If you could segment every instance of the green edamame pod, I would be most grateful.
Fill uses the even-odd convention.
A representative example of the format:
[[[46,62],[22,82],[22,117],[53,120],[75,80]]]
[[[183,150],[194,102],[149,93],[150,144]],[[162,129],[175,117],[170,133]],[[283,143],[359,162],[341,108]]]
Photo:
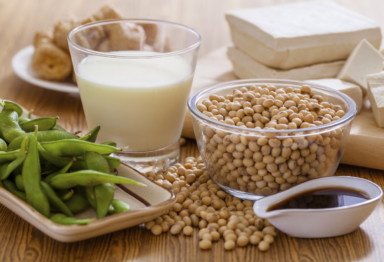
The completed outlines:
[[[76,156],[76,160],[73,164],[71,168],[71,170],[76,171],[76,170],[80,170],[89,169],[87,166],[84,156]],[[63,158],[69,158],[67,157],[60,157]]]
[[[63,214],[58,213],[50,217],[50,219],[54,222],[59,224],[70,225],[75,224],[80,225],[84,225],[92,222],[95,219],[78,219],[74,217],[69,217]]]
[[[64,201],[69,200],[74,194],[74,190],[72,189],[68,189],[70,190],[64,190],[60,192],[60,198]]]
[[[26,157],[24,156],[26,155],[22,155],[17,158],[10,163],[9,164],[7,163],[0,166],[0,179],[3,180],[7,178],[13,171],[23,163]]]
[[[18,190],[23,191],[21,192],[25,192],[25,189],[22,176],[23,175],[19,174],[15,176],[15,184]]]
[[[62,127],[62,126],[57,123],[56,124],[52,129],[53,130],[66,131],[66,129]]]
[[[60,189],[66,189],[71,188],[77,186],[93,186],[105,183],[122,184],[129,184],[145,186],[145,185],[141,183],[131,179],[124,177],[117,176],[92,170],[79,170],[81,171],[76,171],[69,173],[63,174],[59,174],[52,178],[50,182],[51,186]]]
[[[9,165],[9,163],[5,163],[1,165],[0,166],[0,180],[4,180],[9,176],[5,176],[5,174],[7,171],[7,169]],[[2,178],[3,177],[5,178]]]
[[[40,117],[42,118],[38,118],[27,121],[25,123],[23,120],[21,124],[19,119],[19,121],[20,127],[26,132],[33,132],[35,128],[36,124],[38,126],[38,130],[40,131],[44,131],[52,129],[56,124],[58,117]]]
[[[94,193],[94,187],[92,186],[87,186],[89,187],[85,187],[85,192],[86,198],[89,204],[94,208],[96,208],[96,201]]]
[[[106,141],[101,143],[102,144],[108,145],[116,147],[117,146],[116,142],[110,141]]]
[[[20,116],[18,120],[19,122],[20,127],[22,124],[31,120],[30,118],[22,116]]]
[[[96,210],[97,218],[101,218],[106,216],[108,212],[109,206],[110,206],[114,196],[115,188],[113,184],[109,183],[105,183],[98,185],[94,186],[94,193],[96,205]],[[109,162],[101,155],[95,152],[86,152],[84,156],[87,167],[89,169],[106,173],[110,172]]]
[[[43,148],[39,142],[38,144],[38,150],[43,159],[56,166],[61,168],[66,166],[67,165],[71,162],[73,158],[65,157],[61,157],[53,155],[46,151],[44,147]]]
[[[23,110],[21,106],[14,102],[9,100],[3,100],[3,105],[2,103],[3,109],[3,110],[7,110],[14,111],[18,114],[18,117],[22,116],[23,112]]]
[[[24,162],[27,153],[26,148],[28,140],[28,139],[26,136],[25,138],[20,149],[19,155],[16,159],[9,163],[2,164],[0,167],[0,180],[4,180],[5,179],[17,168]]]
[[[88,151],[96,152],[103,155],[108,155],[120,151],[121,149],[112,146],[100,144],[97,144],[90,142],[77,139],[65,139],[67,140],[62,140],[46,142],[41,142],[41,145],[50,153],[57,156],[79,156],[83,154]]]
[[[55,176],[59,174],[63,174],[68,172],[68,171],[71,167],[74,161],[76,161],[76,160],[74,157],[69,163],[59,170],[55,172],[50,174],[44,178],[44,181],[48,183],[50,183],[51,179]]]
[[[121,163],[121,160],[118,158],[110,156],[105,156],[103,157],[107,160],[111,170],[115,170]]]
[[[89,151],[90,152],[85,152],[84,157],[87,168],[93,170],[105,173],[109,173],[111,171],[110,168],[108,161],[101,155],[95,152]]]
[[[113,200],[112,200],[113,212],[112,212],[113,214],[125,212],[130,210],[130,205],[121,200],[115,199]]]
[[[79,137],[74,134],[66,131],[56,130],[46,130],[44,131],[39,131],[38,134],[37,138],[39,142],[52,141],[68,139],[79,139],[77,138]]]
[[[82,170],[87,169],[84,158],[80,156],[76,157],[76,160],[73,165],[71,169],[74,170]]]
[[[40,155],[41,169],[42,170],[41,177],[46,176],[54,172],[56,172],[58,167],[45,160],[41,158],[41,156]]]
[[[77,214],[84,211],[85,210],[89,207],[89,204],[86,198],[84,193],[79,191],[80,190],[75,190],[75,192],[71,198],[64,202],[69,209],[70,209],[72,213]]]
[[[73,164],[71,168],[71,170],[75,171],[79,170],[83,170],[88,169],[87,165],[85,161],[84,156],[76,156],[76,160]],[[65,157],[55,156],[53,157],[62,158],[67,158],[69,157]]]
[[[11,151],[19,149],[24,138],[25,137],[30,137],[34,135],[34,131],[33,133],[26,133],[12,140],[13,141],[8,144],[8,151]]]
[[[4,187],[5,188],[13,194],[23,200],[26,201],[26,194],[23,192],[18,190],[16,186],[12,181],[8,180],[3,180],[2,183]]]
[[[25,131],[20,128],[18,121],[18,114],[16,111],[10,110],[6,110],[2,109],[4,110],[0,113],[0,133],[2,137],[3,138],[4,138],[6,142],[10,143],[14,139],[19,136],[25,135]]]
[[[105,217],[107,215],[109,207],[110,206],[114,196],[115,189],[114,184],[108,183],[102,183],[104,184],[97,185],[94,187],[94,191],[96,203],[96,214],[98,219]]]
[[[37,139],[39,142],[52,141],[67,139],[77,139],[78,137],[74,134],[65,131],[53,130],[46,130],[42,131],[39,131],[37,135]],[[23,139],[23,136],[27,136],[29,137],[34,135],[34,132],[28,132],[30,133],[26,133],[22,136],[15,138],[8,146],[8,150],[15,150],[19,148]]]
[[[41,182],[40,181],[41,185],[43,191],[47,197],[50,203],[55,207],[66,215],[69,216],[73,216],[73,214],[71,211],[64,202],[60,199],[52,188],[46,182],[42,181]]]
[[[43,193],[40,182],[41,178],[41,173],[39,155],[37,147],[37,140],[36,136],[33,136],[28,139],[28,152],[23,164],[22,172],[23,180],[25,188],[27,202],[38,211],[45,216],[49,217],[50,211],[50,206],[47,198],[45,194]]]
[[[4,139],[0,138],[0,151],[6,151],[8,146],[7,145],[7,144]]]
[[[100,129],[100,126],[97,126],[82,137],[78,138],[81,140],[83,140],[91,142],[95,142]]]
[[[9,162],[14,160],[18,157],[20,153],[20,149],[16,150],[6,152],[0,151],[0,164],[2,163]]]

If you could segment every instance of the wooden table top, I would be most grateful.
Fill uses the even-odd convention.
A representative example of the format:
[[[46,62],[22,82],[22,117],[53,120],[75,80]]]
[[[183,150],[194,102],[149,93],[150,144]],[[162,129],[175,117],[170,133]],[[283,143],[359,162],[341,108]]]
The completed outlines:
[[[60,243],[48,237],[0,204],[0,261],[252,261],[382,261],[384,257],[384,199],[373,214],[353,233],[340,237],[321,239],[297,239],[279,233],[269,251],[261,252],[255,247],[249,246],[231,251],[224,251],[223,242],[215,243],[210,251],[199,250],[197,233],[189,238],[167,234],[156,236],[141,227],[135,227],[76,243]],[[86,124],[79,96],[63,92],[53,91],[28,84],[17,77],[12,71],[11,62],[13,55],[26,46],[31,44],[34,33],[38,30],[49,28],[60,19],[66,18],[70,15],[80,18],[90,15],[106,2],[101,0],[65,1],[39,0],[0,0],[0,97],[14,101],[42,116],[60,116],[60,124],[71,131],[86,130]],[[111,0],[110,3],[120,10],[125,17],[163,19],[186,24],[196,29],[202,34],[203,40],[199,57],[230,43],[229,30],[224,18],[225,11],[238,8],[264,6],[279,3],[289,2],[289,0],[264,0],[260,1],[244,0],[163,0],[159,1]],[[352,1],[348,0],[335,0],[339,3],[375,20],[384,28],[384,2],[380,0]],[[341,165],[335,174],[364,177],[384,187],[384,171]],[[188,156],[197,156],[198,152],[194,141],[190,140],[182,149],[181,160]]]

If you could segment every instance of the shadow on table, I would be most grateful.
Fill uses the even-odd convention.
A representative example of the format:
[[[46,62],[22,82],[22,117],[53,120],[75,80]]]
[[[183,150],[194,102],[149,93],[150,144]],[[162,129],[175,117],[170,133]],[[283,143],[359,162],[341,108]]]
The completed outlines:
[[[370,237],[362,228],[359,228],[352,233],[342,236],[329,238],[313,239],[295,238],[287,236],[283,236],[279,237],[280,235],[276,238],[276,247],[279,254],[283,249],[291,251],[287,253],[283,252],[290,256],[285,259],[293,259],[296,261],[349,261],[367,258],[372,251],[373,243]]]

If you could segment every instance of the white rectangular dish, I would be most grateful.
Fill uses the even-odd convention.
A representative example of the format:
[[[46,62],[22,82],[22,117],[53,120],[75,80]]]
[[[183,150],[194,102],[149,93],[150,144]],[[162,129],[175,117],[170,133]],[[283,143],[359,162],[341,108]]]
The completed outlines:
[[[42,215],[25,202],[14,195],[4,188],[0,186],[0,203],[45,234],[54,239],[63,242],[72,242],[87,239],[109,233],[150,221],[166,212],[176,201],[174,193],[161,187],[149,180],[143,175],[128,165],[122,164],[118,167],[118,172],[120,176],[128,177],[145,184],[148,186],[120,185],[116,185],[115,198],[122,200],[129,204],[132,210],[112,215],[94,221],[86,225],[63,225],[55,223],[46,217]],[[94,211],[89,210],[78,215],[79,218],[97,218]]]

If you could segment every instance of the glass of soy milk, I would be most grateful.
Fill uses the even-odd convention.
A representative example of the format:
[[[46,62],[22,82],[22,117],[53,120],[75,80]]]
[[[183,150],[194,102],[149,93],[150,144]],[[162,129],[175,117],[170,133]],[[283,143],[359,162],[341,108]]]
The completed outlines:
[[[116,142],[118,147],[123,149],[116,156],[141,171],[153,171],[164,168],[176,162],[179,155],[179,142],[187,104],[195,68],[197,55],[201,40],[200,34],[187,26],[164,21],[148,20],[119,19],[100,21],[79,26],[70,32],[68,36],[69,47],[82,103],[88,127],[101,126],[98,142],[111,141]]]

